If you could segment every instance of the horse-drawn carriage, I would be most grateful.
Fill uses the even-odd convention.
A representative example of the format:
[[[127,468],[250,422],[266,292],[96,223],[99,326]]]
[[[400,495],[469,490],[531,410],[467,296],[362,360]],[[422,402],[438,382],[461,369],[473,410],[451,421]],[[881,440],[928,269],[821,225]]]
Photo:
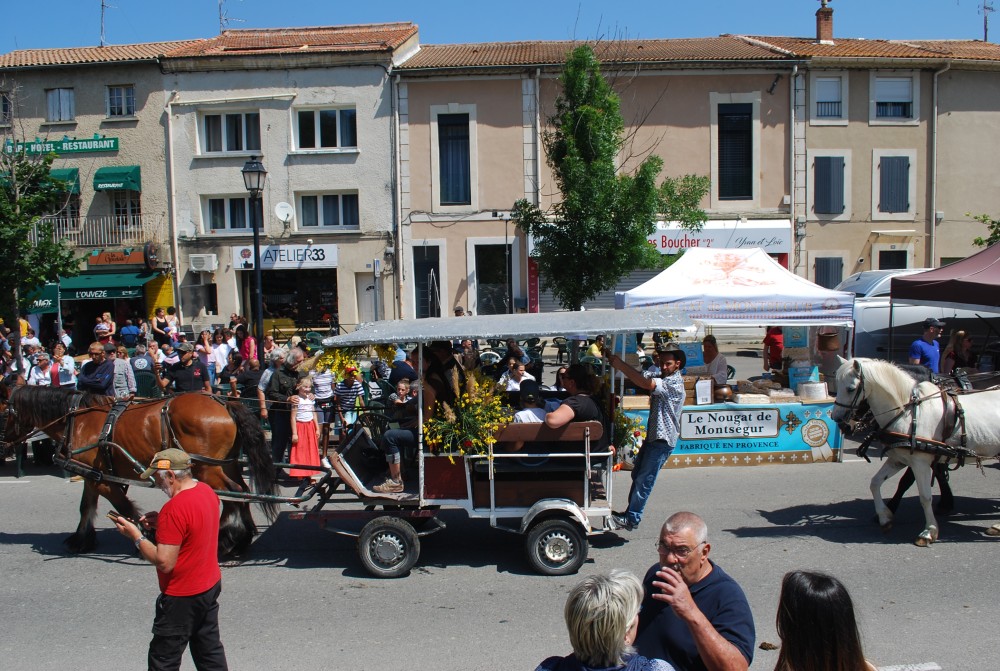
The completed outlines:
[[[279,502],[300,506],[290,518],[314,521],[327,530],[357,538],[361,562],[373,576],[394,577],[406,574],[419,559],[420,539],[445,527],[437,516],[442,507],[463,510],[469,517],[487,519],[492,527],[524,535],[529,563],[540,573],[554,575],[576,573],[587,557],[589,536],[603,533],[603,519],[611,513],[614,448],[597,449],[608,428],[600,422],[571,423],[555,430],[542,424],[498,426],[482,450],[469,450],[457,444],[430,446],[424,433],[423,402],[419,403],[417,447],[402,456],[407,489],[393,493],[375,491],[387,464],[379,443],[388,421],[376,413],[366,413],[324,464],[319,480],[294,497],[278,496],[273,481],[275,465],[271,463],[258,422],[240,403],[195,393],[137,403],[122,412],[111,438],[101,435],[110,409],[106,398],[52,389],[5,387],[0,397],[5,422],[4,443],[8,446],[41,429],[61,444],[59,464],[86,477],[79,526],[69,543],[72,550],[85,551],[93,547],[97,499],[103,495],[126,517],[138,515],[126,494],[129,486],[139,484],[137,476],[160,447],[180,446],[193,456],[195,476],[211,485],[224,501],[219,553],[246,550],[254,530],[249,503],[261,503],[272,519]],[[339,349],[389,343],[418,343],[422,367],[427,343],[463,339],[523,338],[557,335],[612,335],[688,328],[688,319],[664,309],[483,316],[383,322],[362,325],[353,333],[326,339],[323,345]],[[248,465],[255,491],[247,491],[240,466]],[[507,452],[508,446],[524,443],[527,448]]]

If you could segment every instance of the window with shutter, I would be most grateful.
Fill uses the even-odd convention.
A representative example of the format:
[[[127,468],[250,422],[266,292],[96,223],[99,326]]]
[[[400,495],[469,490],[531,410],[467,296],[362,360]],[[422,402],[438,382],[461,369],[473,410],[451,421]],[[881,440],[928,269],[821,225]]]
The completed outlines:
[[[909,181],[910,160],[905,156],[882,156],[879,162],[880,178],[880,198],[878,210],[883,213],[906,213],[910,210]]]
[[[842,97],[841,93],[842,81],[841,77],[832,77],[828,78],[816,78],[816,117],[821,118],[840,118],[842,115]]]
[[[813,203],[815,214],[842,214],[845,209],[844,186],[844,174],[845,162],[843,157],[837,156],[816,156],[814,162],[814,194]]]
[[[752,104],[740,103],[738,104],[719,104],[718,109],[718,195],[719,199],[740,200],[750,200],[753,196],[752,170],[753,166],[752,120],[753,110]]]
[[[877,77],[875,83],[876,118],[913,119],[913,80],[909,77]]]
[[[815,260],[815,283],[825,288],[832,289],[843,280],[843,259],[840,257],[817,257]]]

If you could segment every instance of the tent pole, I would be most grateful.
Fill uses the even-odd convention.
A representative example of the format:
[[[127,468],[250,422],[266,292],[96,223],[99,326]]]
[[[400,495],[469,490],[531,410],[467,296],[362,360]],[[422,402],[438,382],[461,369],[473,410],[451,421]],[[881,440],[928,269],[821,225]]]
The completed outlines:
[[[890,295],[889,332],[889,344],[887,360],[891,362],[893,359],[894,344],[893,339],[894,338],[893,327],[894,302]]]

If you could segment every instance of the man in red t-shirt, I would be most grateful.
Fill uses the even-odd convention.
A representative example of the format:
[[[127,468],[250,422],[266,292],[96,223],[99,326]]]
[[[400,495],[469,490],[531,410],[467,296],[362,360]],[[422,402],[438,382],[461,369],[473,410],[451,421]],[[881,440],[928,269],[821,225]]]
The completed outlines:
[[[228,669],[218,623],[218,597],[221,591],[221,573],[217,558],[220,501],[212,489],[192,477],[190,456],[181,449],[171,448],[157,453],[142,478],[152,478],[170,499],[158,513],[150,512],[140,517],[139,524],[146,529],[156,529],[157,544],[149,540],[137,525],[123,517],[116,517],[116,526],[119,532],[133,541],[141,556],[156,567],[161,594],[157,599],[148,659],[148,669],[157,671],[179,669],[184,650],[190,644],[192,658],[200,671]]]

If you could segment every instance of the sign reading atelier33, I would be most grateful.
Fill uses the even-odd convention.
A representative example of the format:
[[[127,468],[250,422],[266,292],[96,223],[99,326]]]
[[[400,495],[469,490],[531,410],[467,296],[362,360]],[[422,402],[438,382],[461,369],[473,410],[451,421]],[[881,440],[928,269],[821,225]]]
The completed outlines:
[[[315,244],[311,245],[295,244],[286,245],[263,245],[260,250],[261,264],[261,270],[302,269],[336,268],[338,264],[338,250],[336,244]],[[253,247],[248,245],[232,247],[233,260],[232,265],[234,269],[241,270],[254,269]]]

